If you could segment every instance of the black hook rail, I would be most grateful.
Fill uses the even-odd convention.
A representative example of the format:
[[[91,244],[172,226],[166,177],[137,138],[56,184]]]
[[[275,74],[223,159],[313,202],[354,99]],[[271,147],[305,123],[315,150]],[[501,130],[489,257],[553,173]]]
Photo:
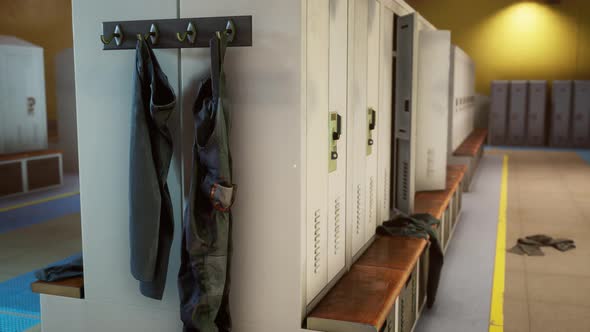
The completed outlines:
[[[200,48],[209,47],[209,40],[218,32],[227,32],[230,36],[228,47],[241,47],[252,46],[252,16],[228,16],[225,17],[191,18],[130,21],[121,21],[103,22],[103,34],[99,37],[103,45],[103,50],[135,49],[138,35],[152,37],[152,48],[156,49],[171,48]]]

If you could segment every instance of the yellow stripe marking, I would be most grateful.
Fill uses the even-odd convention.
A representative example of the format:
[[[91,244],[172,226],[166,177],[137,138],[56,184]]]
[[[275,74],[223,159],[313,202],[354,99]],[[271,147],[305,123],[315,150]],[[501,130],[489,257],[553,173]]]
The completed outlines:
[[[503,161],[503,169],[502,173],[498,223],[496,249],[495,266],[493,280],[489,332],[504,332],[504,320],[503,307],[504,301],[505,279],[506,237],[506,226],[508,175],[508,156],[505,154]]]
[[[18,204],[13,206],[11,206],[4,208],[0,208],[0,213],[2,212],[6,212],[12,210],[21,208],[34,205],[51,201],[59,199],[73,196],[79,194],[79,191],[75,192],[71,192],[58,195],[30,202]]]

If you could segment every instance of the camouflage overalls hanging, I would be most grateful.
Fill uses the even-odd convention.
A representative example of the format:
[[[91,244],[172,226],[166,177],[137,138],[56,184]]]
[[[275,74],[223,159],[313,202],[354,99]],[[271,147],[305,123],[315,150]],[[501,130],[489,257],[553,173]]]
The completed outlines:
[[[179,291],[181,299],[181,318],[184,324],[184,331],[214,332],[231,330],[231,322],[228,299],[230,283],[230,262],[232,249],[231,236],[231,215],[230,208],[233,202],[235,191],[232,181],[232,162],[229,147],[230,115],[226,98],[223,62],[228,41],[226,33],[218,33],[210,40],[211,58],[211,76],[202,82],[193,110],[195,125],[195,139],[193,149],[193,167],[191,175],[191,190],[185,213],[183,228],[181,266],[179,274]]]

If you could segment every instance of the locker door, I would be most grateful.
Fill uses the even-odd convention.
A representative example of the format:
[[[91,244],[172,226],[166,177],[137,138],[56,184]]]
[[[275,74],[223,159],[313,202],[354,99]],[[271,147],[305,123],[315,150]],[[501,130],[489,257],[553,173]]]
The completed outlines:
[[[396,70],[395,125],[396,177],[395,181],[396,185],[395,208],[407,214],[411,214],[413,210],[413,204],[415,191],[414,186],[414,176],[413,172],[415,141],[415,106],[414,93],[416,86],[415,77],[416,67],[414,59],[418,27],[417,26],[416,13],[399,17],[397,31],[397,66]]]
[[[545,142],[545,134],[547,91],[547,81],[529,81],[529,97],[528,112],[527,135],[527,141],[528,145],[537,146],[542,146]]]
[[[329,0],[307,0],[307,51],[306,90],[307,134],[306,138],[307,152],[307,207],[306,211],[307,283],[307,299],[308,305],[328,282],[328,244],[327,213],[329,154],[329,119],[328,115],[329,101],[329,42],[330,35]]]
[[[348,203],[349,211],[348,215],[351,227],[351,256],[356,255],[365,243],[366,219],[365,211],[366,205],[366,193],[365,172],[366,168],[368,112],[367,107],[367,76],[368,54],[367,50],[368,40],[368,8],[369,0],[351,0],[349,4],[349,67],[348,105],[349,133],[348,178],[349,186]]]
[[[510,107],[509,111],[510,115],[509,122],[509,141],[511,145],[524,145],[526,134],[526,121],[527,99],[527,81],[512,81],[510,87]]]
[[[347,44],[348,0],[330,0],[330,54],[329,63],[330,77],[329,104],[331,150],[329,176],[328,205],[328,280],[332,280],[345,266],[346,260],[346,163],[347,133],[343,130],[347,124]]]
[[[570,137],[569,133],[570,129],[570,119],[572,111],[572,81],[553,81],[553,100],[552,102],[553,106],[551,118],[551,139],[550,141],[552,146],[565,147],[569,145],[570,141]]]
[[[508,109],[508,97],[509,93],[508,89],[509,85],[508,81],[492,81],[492,95],[490,115],[490,144],[495,145],[502,145],[506,143],[506,138],[507,134],[506,130]]]
[[[367,98],[367,136],[365,141],[366,147],[366,207],[366,225],[365,242],[367,242],[375,235],[377,224],[377,167],[379,143],[379,134],[377,124],[381,121],[378,115],[380,111],[379,109],[380,47],[380,17],[381,7],[377,0],[368,0],[368,43],[367,47],[368,51]]]
[[[578,147],[585,148],[590,146],[590,81],[574,81],[574,110],[573,114],[574,120],[572,125],[573,127],[573,134],[574,146]]]
[[[391,157],[393,148],[391,139],[393,108],[392,102],[393,86],[393,57],[392,53],[393,49],[394,30],[394,13],[382,4],[381,7],[381,16],[380,81],[380,105],[378,111],[378,121],[377,125],[379,129],[378,148],[378,176],[377,187],[378,217],[377,222],[380,226],[382,222],[390,219],[390,192],[392,183],[391,174]]]

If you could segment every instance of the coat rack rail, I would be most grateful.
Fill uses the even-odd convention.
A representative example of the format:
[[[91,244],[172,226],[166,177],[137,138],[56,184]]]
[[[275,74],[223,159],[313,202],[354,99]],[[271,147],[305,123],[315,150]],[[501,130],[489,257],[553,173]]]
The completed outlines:
[[[152,48],[156,49],[173,48],[200,48],[209,47],[209,41],[217,31],[225,31],[231,35],[229,45],[231,47],[241,47],[252,46],[252,16],[227,16],[223,17],[193,18],[128,21],[119,21],[103,22],[102,27],[103,33],[100,37],[104,50],[136,49],[137,36],[144,36],[151,40]]]

